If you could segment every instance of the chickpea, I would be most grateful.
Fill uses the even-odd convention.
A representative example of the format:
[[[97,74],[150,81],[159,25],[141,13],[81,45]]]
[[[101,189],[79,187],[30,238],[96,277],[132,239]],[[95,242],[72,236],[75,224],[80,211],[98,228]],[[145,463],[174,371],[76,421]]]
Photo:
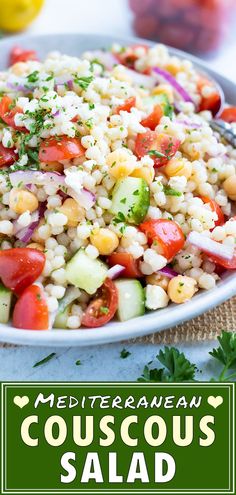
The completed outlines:
[[[188,180],[192,174],[192,163],[185,159],[171,159],[166,166],[164,170],[165,174],[169,177],[178,176],[185,176]]]
[[[124,148],[120,148],[110,153],[107,157],[107,163],[109,167],[109,173],[116,179],[123,178],[129,176],[134,171],[136,164],[136,158]]]
[[[32,193],[29,191],[19,189],[15,189],[13,188],[10,193],[9,204],[11,209],[15,212],[20,215],[26,211],[33,212],[38,209],[38,200],[36,196]]]
[[[48,163],[41,162],[40,165],[40,169],[46,172],[57,172],[62,173],[64,169],[64,166],[60,163],[56,161]]]
[[[101,256],[102,255],[109,255],[113,252],[115,251],[119,244],[119,240],[116,234],[112,231],[107,228],[100,228],[102,229],[97,229],[92,232],[90,238],[91,243],[97,248]]]
[[[170,280],[168,287],[168,295],[171,300],[172,301],[177,304],[180,304],[185,302],[191,299],[197,290],[196,287],[196,282],[192,277],[178,275]]]
[[[146,277],[146,282],[147,284],[160,286],[162,288],[166,291],[167,291],[170,280],[169,278],[160,274],[156,273],[149,275]]]
[[[223,187],[227,195],[231,200],[236,201],[236,175],[232,175],[225,180],[223,184]]]
[[[57,209],[66,216],[68,220],[66,225],[69,227],[76,227],[80,221],[81,222],[84,219],[85,215],[85,210],[81,207],[78,204],[74,199],[70,198],[69,198],[64,201],[64,202],[62,206]]]
[[[35,249],[40,251],[44,251],[44,246],[43,246],[40,244],[36,242],[32,242],[34,243],[30,243],[27,247],[26,245],[27,248]]]

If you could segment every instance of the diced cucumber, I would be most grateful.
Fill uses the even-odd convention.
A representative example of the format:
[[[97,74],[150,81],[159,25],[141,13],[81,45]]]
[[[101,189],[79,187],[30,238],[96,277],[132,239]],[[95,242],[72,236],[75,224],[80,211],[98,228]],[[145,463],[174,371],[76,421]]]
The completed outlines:
[[[79,289],[76,287],[69,287],[66,291],[64,297],[60,300],[58,310],[53,326],[55,328],[67,328],[67,321],[72,303],[79,297],[81,293]]]
[[[79,297],[81,293],[79,289],[75,287],[69,287],[66,291],[64,296],[59,302],[58,313],[62,313],[66,308],[69,305],[73,302]]]
[[[69,316],[70,306],[67,306],[62,312],[58,312],[58,313],[56,316],[53,326],[55,328],[67,328],[67,320]]]
[[[6,323],[9,321],[10,317],[10,313],[12,298],[12,292],[1,284],[0,285],[0,323]]]
[[[145,293],[143,288],[141,284],[138,280],[126,279],[119,279],[114,282],[118,291],[118,305],[117,316],[120,321],[126,321],[132,318],[138,317],[143,315],[145,311]]]
[[[106,277],[108,269],[105,263],[102,262],[98,259],[92,259],[85,253],[84,249],[80,249],[72,258],[67,264],[66,269],[66,273],[67,281],[71,284],[79,288],[85,290],[89,294],[94,294],[97,290],[103,283]]]
[[[130,177],[118,180],[113,190],[111,212],[112,214],[116,215],[118,221],[127,221],[128,223],[139,224],[142,222],[146,215],[150,204],[150,193],[149,188],[147,183],[144,179],[140,178]]]

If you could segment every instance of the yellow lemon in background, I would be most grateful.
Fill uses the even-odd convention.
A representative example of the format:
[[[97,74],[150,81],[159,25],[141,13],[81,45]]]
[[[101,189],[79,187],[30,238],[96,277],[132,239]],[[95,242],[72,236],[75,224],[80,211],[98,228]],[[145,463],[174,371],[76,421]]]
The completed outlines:
[[[11,32],[20,31],[26,28],[37,15],[39,12],[45,0],[0,0],[0,29]]]

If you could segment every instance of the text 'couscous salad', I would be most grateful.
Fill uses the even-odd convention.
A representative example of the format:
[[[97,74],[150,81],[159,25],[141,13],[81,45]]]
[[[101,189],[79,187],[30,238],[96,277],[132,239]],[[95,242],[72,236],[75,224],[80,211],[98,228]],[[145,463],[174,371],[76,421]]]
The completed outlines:
[[[13,327],[36,330],[59,328],[76,329],[102,326],[114,318],[124,321],[144,314],[146,310],[159,310],[172,302],[178,304],[189,301],[199,289],[212,290],[224,271],[236,269],[236,218],[233,213],[233,204],[236,199],[236,151],[211,129],[209,122],[217,115],[229,122],[236,121],[236,109],[231,107],[223,109],[221,96],[213,81],[199,73],[190,61],[171,56],[163,45],[122,47],[115,44],[111,50],[88,52],[78,58],[54,52],[49,54],[45,61],[38,61],[36,52],[15,47],[10,54],[10,67],[0,73],[0,258],[0,323],[7,323],[11,318]]]

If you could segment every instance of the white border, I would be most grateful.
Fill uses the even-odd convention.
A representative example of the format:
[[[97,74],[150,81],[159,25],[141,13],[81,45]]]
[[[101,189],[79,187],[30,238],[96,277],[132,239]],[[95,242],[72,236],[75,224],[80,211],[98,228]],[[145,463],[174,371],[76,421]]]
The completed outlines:
[[[45,388],[50,387],[57,388],[63,386],[63,388],[69,388],[72,386],[82,388],[91,388],[98,384],[98,382],[82,382],[84,383],[74,382],[67,383],[61,382],[2,382],[1,385],[1,495],[7,495],[28,494],[37,495],[64,494],[101,495],[109,494],[132,495],[140,494],[147,495],[151,494],[160,495],[162,490],[163,494],[192,494],[197,495],[220,494],[224,495],[229,494],[235,495],[235,427],[234,423],[235,415],[235,396],[233,383],[215,383],[209,384],[209,382],[191,383],[185,383],[181,384],[175,383],[168,384],[160,383],[148,383],[144,385],[150,388],[165,388],[170,385],[173,388],[194,387],[199,388],[203,386],[206,388],[227,388],[229,393],[229,489],[222,491],[221,489],[207,490],[202,489],[197,491],[189,489],[166,490],[162,488],[161,490],[155,490],[135,489],[131,490],[109,489],[96,489],[92,490],[88,489],[46,489],[41,490],[25,489],[21,489],[13,491],[4,488],[6,477],[6,463],[4,445],[6,428],[5,428],[7,416],[6,411],[7,402],[6,398],[7,388],[12,388],[18,386],[29,388],[41,386]],[[130,386],[143,387],[144,383],[128,382],[99,382],[101,388],[115,387],[122,388],[130,388]],[[230,490],[231,478],[232,476],[232,490]],[[233,455],[231,460],[231,446]],[[231,410],[234,416],[231,419]],[[231,396],[233,402],[231,405]]]

